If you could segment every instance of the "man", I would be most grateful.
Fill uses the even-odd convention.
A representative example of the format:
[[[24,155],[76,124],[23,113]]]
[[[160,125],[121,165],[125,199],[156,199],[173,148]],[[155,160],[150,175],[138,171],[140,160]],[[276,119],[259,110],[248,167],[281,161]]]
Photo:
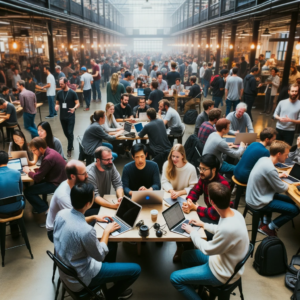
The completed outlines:
[[[286,195],[282,195],[288,190],[289,185],[281,180],[289,175],[285,172],[279,174],[275,167],[276,163],[284,163],[288,157],[290,146],[286,143],[282,141],[274,140],[270,147],[270,157],[263,157],[259,159],[251,171],[247,185],[246,194],[246,203],[254,209],[264,212],[267,216],[259,227],[259,232],[269,236],[277,236],[276,229],[278,229],[291,220],[299,214],[299,209],[291,199]],[[280,213],[282,214],[271,221],[272,212]]]
[[[29,81],[25,82],[25,86],[26,90],[28,90],[34,93],[35,93],[36,84],[33,80],[32,76],[30,76],[29,75],[28,80]]]
[[[145,144],[135,144],[131,149],[131,153],[134,160],[124,166],[122,177],[123,188],[126,196],[132,197],[132,191],[160,190],[161,188],[159,169],[157,163],[146,159],[147,155],[147,150]]]
[[[59,87],[59,82],[60,78],[66,77],[66,76],[61,70],[61,66],[57,65],[55,67],[56,77],[56,81],[58,84]]]
[[[197,58],[194,58],[193,61],[192,65],[191,63],[192,72],[192,76],[197,76],[198,70]]]
[[[124,194],[122,183],[120,175],[112,161],[113,159],[112,152],[110,148],[104,146],[100,146],[95,150],[95,154],[96,162],[91,164],[87,166],[86,170],[88,175],[87,182],[91,183],[94,187],[95,197],[95,202],[90,213],[93,215],[98,213],[100,206],[103,206],[115,209],[119,208],[119,203]],[[116,192],[117,199],[119,199],[112,203],[110,203],[102,198],[104,195],[111,194],[111,186],[112,184]]]
[[[144,64],[141,62],[138,63],[138,68],[134,69],[132,74],[134,77],[135,81],[136,81],[138,77],[143,77],[141,78],[146,79],[148,75],[147,71],[143,67]]]
[[[0,118],[5,119],[5,121],[1,123],[0,122],[0,126],[4,127],[5,126],[12,126],[18,124],[17,119],[17,115],[15,107],[13,104],[8,102],[1,98],[0,99],[0,110],[5,110],[5,112],[0,112]],[[13,131],[13,129],[6,127],[8,141],[10,141],[10,136]]]
[[[32,170],[27,166],[23,167],[23,171],[31,178],[34,180],[35,184],[29,186],[24,190],[24,194],[26,198],[33,207],[33,212],[38,214],[42,213],[46,213],[48,209],[48,203],[42,200],[38,195],[46,195],[54,192],[61,182],[66,180],[65,168],[66,162],[60,154],[54,150],[48,147],[44,139],[37,137],[30,142],[29,147],[34,155],[38,157],[42,157],[41,164],[39,169]],[[40,224],[41,227],[45,227],[45,224]]]
[[[19,71],[16,67],[13,72],[12,82],[12,86],[13,88],[17,88],[17,82],[21,80],[21,78],[19,74]]]
[[[19,101],[14,102],[20,104],[23,109],[23,115],[24,125],[25,129],[29,131],[32,139],[38,136],[38,132],[37,127],[34,122],[37,111],[36,109],[37,101],[35,93],[26,89],[25,86],[25,81],[21,80],[17,83],[17,87],[20,93],[19,94]]]
[[[273,128],[267,126],[260,134],[260,142],[255,142],[248,146],[246,150],[237,165],[234,171],[234,175],[237,180],[242,183],[247,184],[250,173],[257,161],[262,157],[269,157],[270,155],[269,150],[265,147],[269,147],[276,138],[277,131]]]
[[[138,135],[142,138],[146,135],[148,135],[149,142],[150,143],[146,145],[147,147],[147,153],[154,157],[161,153],[165,152],[167,150],[171,149],[171,145],[168,139],[167,132],[166,134],[165,126],[162,120],[156,118],[156,110],[153,108],[149,108],[147,111],[147,116],[150,122],[146,124],[142,130]]]
[[[221,116],[222,111],[221,110],[217,108],[213,108],[213,109],[209,111],[208,116],[208,121],[203,122],[199,129],[198,134],[197,133],[198,138],[204,146],[208,138],[211,133],[216,131],[215,129],[215,125],[220,118]]]
[[[191,75],[190,80],[191,87],[189,91],[189,95],[188,96],[192,98],[192,99],[186,102],[184,108],[184,113],[185,113],[190,109],[195,107],[195,104],[197,100],[194,98],[201,99],[201,90],[199,85],[195,83],[197,79],[196,76],[192,76]],[[198,100],[199,102],[201,101],[199,100]]]
[[[240,71],[241,77],[243,80],[247,74],[247,69],[248,65],[246,61],[245,62],[245,57],[241,57]]]
[[[29,77],[32,77],[31,68],[29,67],[27,67],[25,71],[22,72],[22,76],[21,76],[24,81],[28,81]]]
[[[216,126],[217,131],[210,134],[205,144],[203,151],[203,155],[208,153],[213,154],[217,157],[220,162],[220,174],[226,173],[230,173],[229,174],[233,173],[235,166],[226,162],[222,157],[224,153],[231,157],[236,158],[240,158],[244,152],[246,148],[245,144],[241,141],[239,148],[235,150],[230,148],[233,146],[232,143],[227,144],[225,140],[222,139],[224,135],[228,134],[230,127],[230,120],[222,118],[217,121]]]
[[[298,97],[299,89],[298,84],[292,84],[289,88],[289,99],[284,100],[280,101],[274,113],[274,118],[277,120],[276,129],[278,133],[277,136],[277,140],[281,140],[284,141],[290,145],[294,144],[293,143],[296,126],[298,124],[300,124],[300,101],[298,101]]]
[[[70,80],[70,83],[75,85],[77,89],[78,88],[81,86],[81,82],[80,80],[81,78],[79,76],[79,72],[77,71],[73,73],[72,72],[72,76]]]
[[[239,69],[235,66],[232,70],[232,76],[228,77],[226,81],[225,89],[226,107],[226,116],[229,114],[231,110],[231,106],[233,107],[233,111],[235,110],[237,105],[240,101],[242,97],[243,93],[243,81],[237,74]]]
[[[171,65],[171,71],[167,73],[167,77],[166,77],[169,89],[170,88],[175,84],[176,80],[177,79],[181,76],[180,75],[176,70],[176,62],[172,62]]]
[[[160,70],[159,70],[162,75],[162,79],[165,80],[167,79],[167,74],[170,70],[169,66],[169,62],[167,60],[166,62],[165,60],[164,65],[161,66]]]
[[[36,83],[40,83],[42,79],[41,74],[41,72],[38,64],[37,63],[34,67],[33,71],[32,72],[34,76]]]
[[[226,116],[226,119],[230,120],[230,126],[229,135],[235,135],[238,133],[245,133],[247,128],[247,133],[254,133],[253,125],[249,116],[246,112],[247,108],[247,103],[246,105],[243,101],[236,106],[236,111],[234,111],[230,113]]]
[[[213,66],[211,62],[209,62],[206,69],[205,70],[203,77],[203,93],[205,98],[207,97],[209,86],[210,88],[210,82],[212,74],[212,66]]]
[[[179,64],[179,70],[181,82],[184,82],[184,75],[186,67],[186,66],[185,62],[181,62],[183,63]]]
[[[90,110],[91,94],[93,81],[94,79],[92,75],[88,73],[86,67],[81,67],[81,69],[83,72],[80,79],[81,83],[81,90],[83,91],[83,95],[86,103],[86,107],[84,110],[84,111],[88,111]]]
[[[164,94],[167,93],[168,93],[168,86],[167,82],[163,79],[163,76],[161,72],[157,72],[157,78],[158,86],[158,90],[162,91]]]
[[[259,72],[259,71],[258,67],[253,67],[248,75],[245,76],[243,84],[244,84],[244,100],[247,105],[247,113],[250,117],[250,118],[253,123],[252,112],[252,107],[254,102],[257,95],[257,87],[256,80],[255,76],[257,76]]]
[[[202,89],[203,88],[204,78],[203,80],[205,72],[205,71],[207,67],[207,66],[206,62],[203,62],[202,66],[199,71],[199,76]]]
[[[2,86],[0,97],[1,98],[2,98],[8,102],[12,103],[12,100],[9,94],[10,92],[9,88],[6,86]]]
[[[227,78],[229,71],[226,69],[224,69],[220,71],[220,75],[219,76],[214,78],[210,85],[211,85],[212,89],[213,96],[212,99],[215,103],[215,107],[218,108],[220,103],[223,107],[223,97],[225,90],[225,83],[224,78],[226,81],[226,76]]]
[[[122,122],[126,120],[124,119],[132,119],[133,117],[132,109],[130,105],[128,104],[129,100],[129,95],[127,94],[122,94],[121,96],[120,103],[116,105],[115,106],[114,116],[117,122]]]
[[[125,91],[127,87],[132,85],[130,83],[132,74],[128,71],[126,71],[124,75],[124,79],[121,79],[120,81],[121,85],[122,83],[125,89]]]
[[[134,118],[139,118],[139,114],[142,113],[146,113],[149,108],[151,107],[147,105],[146,106],[146,102],[145,98],[139,98],[138,103],[138,105],[137,106],[133,108],[133,114]]]
[[[104,79],[104,81],[106,84],[109,80],[110,72],[110,66],[108,62],[108,59],[105,59],[105,62],[102,67],[102,71]]]
[[[181,80],[180,78],[176,78],[175,81],[175,85],[174,83],[171,87],[172,90],[176,90],[176,94],[177,92],[178,96],[181,91],[182,93],[184,89],[184,85],[182,83],[181,85]]]
[[[236,210],[230,208],[230,189],[218,182],[212,182],[208,187],[209,200],[212,205],[220,216],[220,222],[216,224],[205,223],[201,221],[192,219],[189,224],[183,224],[182,229],[189,233],[192,240],[197,249],[190,250],[183,253],[182,260],[185,269],[172,272],[170,280],[174,287],[187,299],[201,299],[193,287],[196,286],[208,285],[217,286],[224,285],[232,276],[238,263],[243,260],[249,249],[249,240],[247,228],[242,214]],[[191,225],[200,226],[214,235],[213,239],[209,241],[202,239],[197,231]],[[240,279],[245,269],[241,268],[231,281],[232,283]]]
[[[101,77],[100,74],[100,70],[98,65],[95,61],[95,59],[91,59],[90,61],[92,68],[92,73],[93,81],[92,85],[93,97],[93,101],[100,102],[101,100],[100,82]],[[98,98],[96,98],[96,93],[97,91]]]
[[[208,115],[209,111],[211,111],[214,107],[214,101],[210,100],[204,100],[203,103],[203,112],[198,115],[195,124],[195,129],[194,133],[197,137],[198,135],[199,129],[203,122],[205,122],[209,121]]]
[[[129,96],[129,100],[128,103],[132,109],[138,105],[139,97],[137,97],[133,95],[134,91],[134,90],[131,86],[127,86],[126,88],[126,92]]]
[[[182,60],[181,55],[178,55],[177,59],[178,65],[181,65],[183,62],[183,58]]]
[[[118,62],[117,61],[113,64],[115,65],[111,68],[111,73],[113,74],[114,73],[118,73],[119,70],[120,72],[120,67]]]
[[[60,108],[60,120],[63,130],[64,134],[68,140],[67,153],[67,157],[71,157],[71,152],[74,148],[73,147],[74,136],[75,116],[75,111],[80,105],[78,98],[77,93],[68,87],[67,84],[68,81],[67,78],[62,78],[58,81],[62,90],[57,93],[57,96],[55,109],[57,112]]]
[[[141,270],[137,264],[129,263],[113,263],[103,262],[109,251],[108,246],[108,239],[111,233],[120,228],[116,222],[112,222],[112,217],[103,216],[99,216],[102,222],[105,222],[107,218],[111,221],[106,227],[99,242],[95,228],[87,224],[84,216],[87,210],[93,205],[94,197],[93,186],[88,183],[81,183],[75,185],[71,190],[71,202],[73,207],[71,210],[67,209],[60,210],[57,215],[54,224],[54,245],[56,256],[65,264],[71,267],[76,273],[79,278],[92,290],[98,286],[100,287],[113,282],[113,286],[108,289],[104,289],[105,299],[128,299],[132,294],[132,289],[127,289],[138,277]],[[74,292],[78,292],[82,291],[82,284],[72,279],[59,270],[61,280]]]
[[[259,60],[260,68],[261,70],[264,65],[265,65],[266,61],[264,59],[264,54],[260,54],[259,56]]]
[[[151,92],[147,101],[147,104],[151,107],[155,109],[155,111],[158,111],[158,105],[159,101],[163,98],[164,94],[161,90],[158,89],[158,82],[156,81],[152,81],[150,84]]]
[[[66,66],[64,67],[62,71],[67,77],[68,78],[71,72],[73,74],[75,71],[71,68],[72,64],[71,62],[68,62]]]

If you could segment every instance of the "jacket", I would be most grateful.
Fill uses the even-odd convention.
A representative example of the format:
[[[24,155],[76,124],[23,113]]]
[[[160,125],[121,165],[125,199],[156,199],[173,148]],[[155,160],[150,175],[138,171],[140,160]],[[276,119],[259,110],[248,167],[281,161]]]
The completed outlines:
[[[273,76],[269,76],[267,80],[268,80],[272,81],[271,94],[271,96],[276,96],[277,94],[278,89],[280,84],[280,77],[277,75],[276,74],[273,78]],[[265,90],[265,92],[266,94],[269,87],[269,84],[268,84]]]
[[[256,80],[254,76],[255,75],[249,74],[244,78],[244,94],[248,95],[255,96],[257,95],[257,91]]]
[[[190,135],[190,136],[187,140],[184,145],[185,150],[187,159],[196,169],[197,173],[199,173],[197,167],[198,169],[199,163],[199,158],[201,157],[204,146],[202,142],[194,135]]]

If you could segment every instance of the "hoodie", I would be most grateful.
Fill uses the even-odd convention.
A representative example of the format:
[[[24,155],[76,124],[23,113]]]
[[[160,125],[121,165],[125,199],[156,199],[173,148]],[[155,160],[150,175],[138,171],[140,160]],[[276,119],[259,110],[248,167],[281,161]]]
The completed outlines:
[[[257,91],[256,80],[254,76],[255,75],[248,74],[244,79],[244,94],[252,96],[256,96],[257,95]]]

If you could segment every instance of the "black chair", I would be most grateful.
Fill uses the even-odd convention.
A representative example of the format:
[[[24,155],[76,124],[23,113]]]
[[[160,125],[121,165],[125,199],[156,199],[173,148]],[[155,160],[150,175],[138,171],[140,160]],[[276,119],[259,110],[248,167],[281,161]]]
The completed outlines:
[[[234,209],[236,209],[237,210],[239,205],[240,199],[244,190],[246,189],[247,185],[248,184],[244,184],[238,181],[235,177],[236,176],[232,176],[232,181],[237,185],[236,196],[234,202]]]
[[[209,290],[210,296],[209,300],[214,300],[217,296],[219,300],[229,300],[231,294],[235,295],[235,293],[232,293],[237,286],[239,289],[241,299],[244,300],[244,298],[242,290],[242,281],[241,277],[236,281],[232,284],[228,284],[232,279],[245,264],[249,257],[253,252],[254,246],[250,243],[248,251],[246,255],[243,260],[238,263],[235,268],[233,275],[228,279],[226,283],[220,286],[214,287],[216,286],[204,286],[204,288]],[[203,290],[201,289],[198,291],[200,292]]]
[[[67,275],[67,276],[72,277],[76,280],[83,286],[83,290],[79,292],[74,292],[67,287],[63,281],[59,279],[56,293],[55,300],[56,300],[58,295],[60,285],[62,282],[62,300],[65,298],[65,292],[67,291],[70,296],[75,300],[79,300],[96,299],[103,300],[102,296],[97,295],[97,292],[101,290],[103,286],[98,286],[92,289],[85,285],[78,277],[77,272],[73,269],[69,267],[62,262],[53,254],[48,250],[46,252],[48,255],[62,272]]]
[[[30,254],[32,259],[33,259],[33,257],[25,226],[23,218],[24,209],[22,211],[19,215],[7,218],[0,218],[0,233],[1,247],[2,263],[2,267],[4,267],[5,250],[6,231],[6,227],[7,223],[15,221],[18,224],[25,242],[25,243]],[[21,195],[17,195],[15,196],[9,197],[1,199],[0,200],[0,207],[5,205],[12,204],[18,202],[20,202],[23,196]],[[21,246],[25,245],[23,244],[24,245],[19,245]]]

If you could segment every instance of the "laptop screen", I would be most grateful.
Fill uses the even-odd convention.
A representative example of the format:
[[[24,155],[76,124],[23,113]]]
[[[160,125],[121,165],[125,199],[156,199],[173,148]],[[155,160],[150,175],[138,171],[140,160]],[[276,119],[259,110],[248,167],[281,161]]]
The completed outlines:
[[[132,127],[132,124],[128,122],[125,122],[124,126],[124,130],[128,132],[130,132]]]
[[[134,124],[137,134],[138,133],[143,129],[143,127],[142,123],[136,123],[138,124]]]
[[[163,215],[168,227],[170,230],[180,223],[180,222],[184,221],[185,218],[179,203],[177,202],[169,208],[163,212]]]
[[[119,207],[117,211],[116,216],[120,219],[125,222],[132,227],[133,227],[136,220],[141,209],[141,206],[140,206],[134,202],[129,199],[125,197],[124,196]]]
[[[20,171],[22,170],[22,166],[21,161],[18,157],[18,159],[12,159],[8,161],[7,167],[11,169],[18,170],[16,171]]]
[[[290,175],[295,178],[298,179],[300,179],[300,165],[296,163],[292,169],[289,175]]]
[[[145,96],[144,91],[144,89],[142,89],[138,88],[137,91],[137,96]]]

